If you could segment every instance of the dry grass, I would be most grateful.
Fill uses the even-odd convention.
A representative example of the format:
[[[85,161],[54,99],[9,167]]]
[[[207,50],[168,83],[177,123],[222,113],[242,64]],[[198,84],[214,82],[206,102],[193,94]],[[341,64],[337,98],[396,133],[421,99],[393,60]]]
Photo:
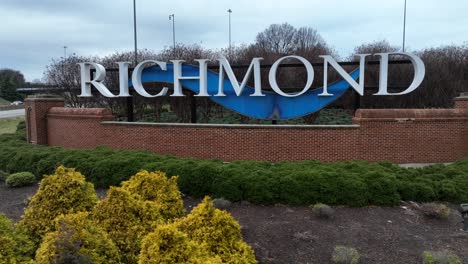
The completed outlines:
[[[24,117],[15,117],[17,118],[12,118],[0,119],[0,134],[12,133],[16,131],[16,127],[19,122],[24,120]]]

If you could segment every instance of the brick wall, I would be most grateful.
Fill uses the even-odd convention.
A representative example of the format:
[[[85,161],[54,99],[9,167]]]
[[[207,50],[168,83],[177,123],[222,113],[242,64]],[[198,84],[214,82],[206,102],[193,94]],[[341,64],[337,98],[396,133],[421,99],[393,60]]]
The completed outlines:
[[[286,160],[319,160],[328,162],[343,160],[367,160],[372,161],[387,160],[398,163],[425,163],[454,161],[468,156],[468,109],[466,100],[457,99],[456,108],[450,109],[359,109],[353,119],[353,125],[345,126],[226,125],[198,124],[165,124],[114,122],[111,114],[108,110],[96,108],[78,109],[59,107],[48,108],[46,124],[47,140],[48,145],[70,148],[89,149],[102,145],[117,149],[141,149],[163,154],[170,154],[182,157],[215,158],[228,161],[245,159],[277,161]],[[36,103],[33,107],[43,107]]]
[[[466,140],[468,136],[466,128],[468,124],[468,109],[367,109],[363,110],[358,110],[355,115],[354,122],[360,125],[359,141],[360,159],[376,161],[377,160],[389,160],[398,163],[419,163],[448,162],[463,158],[468,156],[467,150],[468,146]]]
[[[63,146],[68,148],[85,149],[93,148],[97,146],[106,144],[101,140],[106,137],[101,136],[103,131],[101,122],[113,119],[111,112],[109,110],[101,108],[77,108],[51,107],[47,116],[48,144],[52,146]]]
[[[260,126],[252,125],[234,126],[179,124],[135,124],[112,122],[104,122],[101,142],[113,148],[138,149],[146,149],[157,153],[170,154],[183,157],[214,158],[225,160],[231,160],[248,159],[278,161],[283,160],[301,160],[316,159],[325,161],[346,160],[353,159],[356,154],[353,146],[359,127],[353,126],[320,127],[306,126]]]

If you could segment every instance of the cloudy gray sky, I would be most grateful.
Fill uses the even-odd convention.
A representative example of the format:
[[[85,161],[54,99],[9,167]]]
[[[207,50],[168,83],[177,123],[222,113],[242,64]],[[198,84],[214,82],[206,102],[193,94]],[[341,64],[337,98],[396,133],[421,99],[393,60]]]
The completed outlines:
[[[350,55],[355,47],[363,43],[384,39],[388,40],[391,44],[401,46],[402,36],[404,0],[284,0],[280,1],[268,0],[137,0],[138,32],[139,48],[145,48],[157,51],[172,44],[172,30],[168,15],[174,13],[176,20],[176,41],[187,44],[196,43],[209,48],[219,49],[228,46],[228,16],[227,9],[232,8],[232,38],[234,44],[250,43],[254,41],[256,34],[273,23],[287,22],[297,27],[308,26],[316,28],[326,41],[344,57]],[[64,53],[63,46],[68,46],[67,54],[75,53],[79,55],[105,55],[114,51],[133,50],[133,0],[0,0],[0,16],[3,22],[0,28],[0,68],[13,68],[23,72],[27,80],[40,79],[45,68],[52,58],[60,58]],[[461,44],[468,41],[468,0],[407,0],[407,47],[412,50],[448,44]]]

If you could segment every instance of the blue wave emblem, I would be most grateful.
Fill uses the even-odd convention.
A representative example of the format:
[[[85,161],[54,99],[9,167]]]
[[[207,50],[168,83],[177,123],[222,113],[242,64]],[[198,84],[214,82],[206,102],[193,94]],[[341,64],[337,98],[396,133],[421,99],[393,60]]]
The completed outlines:
[[[237,96],[231,83],[227,77],[223,78],[225,97],[212,96],[218,92],[219,78],[219,74],[212,71],[208,70],[207,77],[207,83],[209,98],[213,101],[227,108],[240,114],[254,118],[263,119],[273,119],[275,120],[297,118],[318,111],[331,103],[343,95],[350,85],[343,79],[332,84],[328,85],[328,91],[333,96],[318,96],[323,90],[323,88],[318,88],[307,92],[297,97],[284,97],[273,92],[263,91],[265,96],[259,97],[249,96],[255,92],[252,87],[246,86],[240,96]],[[152,66],[143,70],[142,77],[142,83],[151,82],[157,82],[174,83],[173,74],[173,64],[167,64],[167,70],[163,72],[159,66]],[[192,91],[197,95],[199,92],[199,80],[181,80],[181,83],[184,88]],[[182,76],[199,76],[199,67],[191,65],[182,65]],[[351,77],[356,81],[359,76],[359,68],[350,73]],[[132,86],[131,80],[128,85]]]

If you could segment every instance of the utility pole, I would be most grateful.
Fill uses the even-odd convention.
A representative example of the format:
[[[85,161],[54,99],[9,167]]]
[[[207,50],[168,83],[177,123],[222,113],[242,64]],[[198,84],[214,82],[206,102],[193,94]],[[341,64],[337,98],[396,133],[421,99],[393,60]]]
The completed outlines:
[[[176,15],[172,14],[170,15],[169,16],[169,20],[172,20],[172,29],[173,33],[172,31],[173,39],[173,55],[175,59],[176,46],[175,33],[175,16]]]
[[[406,14],[407,0],[404,0],[404,15],[403,32],[403,40],[402,51],[405,52],[405,45],[406,29]]]

